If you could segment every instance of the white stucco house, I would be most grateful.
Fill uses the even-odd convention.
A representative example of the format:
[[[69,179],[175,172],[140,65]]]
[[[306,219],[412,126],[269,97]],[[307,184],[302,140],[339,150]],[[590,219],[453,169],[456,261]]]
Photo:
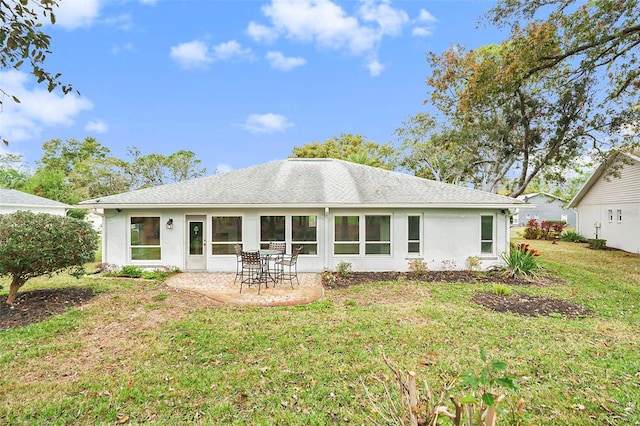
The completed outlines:
[[[607,240],[607,246],[635,253],[640,253],[640,155],[636,152],[632,154],[619,152],[613,154],[597,168],[570,203],[569,207],[575,208],[578,213],[577,231],[587,238],[598,238]],[[611,176],[606,172],[614,162],[623,160],[619,178]]]
[[[530,219],[535,219],[539,222],[546,221],[564,221],[568,227],[575,228],[577,216],[575,210],[571,209],[567,207],[568,201],[550,194],[542,192],[524,194],[516,198],[530,205],[534,208],[524,210],[516,209],[514,217],[513,223],[525,227]]]
[[[81,202],[79,207],[94,209],[104,214],[102,261],[118,265],[136,265],[146,268],[173,266],[185,271],[236,272],[235,243],[242,243],[245,250],[266,247],[270,241],[284,241],[290,254],[293,247],[304,246],[298,264],[299,271],[316,272],[334,269],[341,261],[350,262],[354,271],[407,271],[410,260],[421,259],[433,270],[448,268],[466,269],[468,257],[479,256],[483,269],[501,263],[500,255],[509,249],[510,210],[525,204],[516,199],[335,159],[286,159],[193,180],[94,199]]]
[[[56,215],[65,216],[68,209],[72,209],[72,206],[57,201],[11,189],[0,188],[0,214],[8,214],[20,211],[30,211],[34,213],[46,213]]]

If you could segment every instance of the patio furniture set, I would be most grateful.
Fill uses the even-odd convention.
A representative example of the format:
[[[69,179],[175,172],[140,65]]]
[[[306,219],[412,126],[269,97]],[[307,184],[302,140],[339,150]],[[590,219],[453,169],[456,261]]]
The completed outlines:
[[[240,243],[234,246],[237,259],[237,269],[234,284],[240,277],[240,294],[244,283],[249,287],[253,285],[258,285],[258,294],[260,294],[262,284],[268,289],[270,281],[274,286],[279,282],[289,281],[292,289],[293,287],[293,279],[299,285],[297,273],[297,260],[303,246],[295,247],[290,255],[286,254],[286,244],[283,242],[270,242],[267,249],[260,249],[245,251]]]

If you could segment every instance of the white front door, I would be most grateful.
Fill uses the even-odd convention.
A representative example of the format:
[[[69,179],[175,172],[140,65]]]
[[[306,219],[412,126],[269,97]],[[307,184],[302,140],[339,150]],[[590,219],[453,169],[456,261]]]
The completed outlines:
[[[187,216],[186,239],[187,244],[186,245],[186,271],[202,271],[206,270],[206,227],[206,216]]]

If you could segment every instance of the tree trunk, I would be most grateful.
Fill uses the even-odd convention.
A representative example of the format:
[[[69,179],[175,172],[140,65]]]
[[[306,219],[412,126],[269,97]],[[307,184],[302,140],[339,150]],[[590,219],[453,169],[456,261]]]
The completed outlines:
[[[13,305],[14,302],[17,294],[18,289],[27,281],[18,276],[14,276],[11,282],[8,295],[7,302],[8,305]]]

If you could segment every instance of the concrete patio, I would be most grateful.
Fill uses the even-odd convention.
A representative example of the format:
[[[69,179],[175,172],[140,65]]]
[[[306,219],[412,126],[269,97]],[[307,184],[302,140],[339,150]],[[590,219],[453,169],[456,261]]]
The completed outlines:
[[[310,303],[322,297],[324,293],[320,274],[312,273],[298,273],[300,285],[294,280],[293,289],[288,281],[280,282],[274,286],[271,281],[268,288],[262,286],[260,294],[256,285],[249,287],[244,283],[241,294],[239,278],[234,284],[235,273],[204,273],[179,273],[166,280],[167,285],[177,289],[195,292],[222,303],[255,306],[289,306]]]

